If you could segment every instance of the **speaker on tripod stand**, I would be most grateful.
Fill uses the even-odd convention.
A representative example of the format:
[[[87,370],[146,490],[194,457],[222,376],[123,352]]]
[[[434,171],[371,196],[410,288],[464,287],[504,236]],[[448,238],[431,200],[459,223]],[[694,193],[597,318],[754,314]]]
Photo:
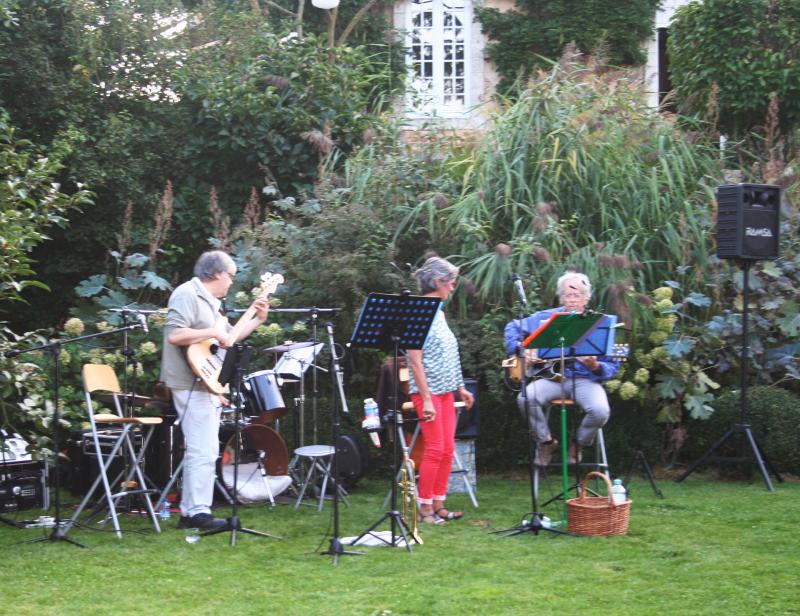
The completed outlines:
[[[717,255],[720,259],[755,260],[774,260],[779,256],[780,214],[780,190],[778,186],[759,184],[720,185],[717,190],[718,215],[716,233]]]
[[[717,256],[721,259],[736,259],[743,271],[742,290],[743,295],[741,356],[740,365],[740,418],[703,456],[689,467],[675,482],[681,482],[706,461],[712,459],[713,454],[725,443],[737,434],[742,434],[751,451],[753,461],[758,466],[768,491],[774,491],[767,468],[773,473],[779,481],[783,481],[769,459],[764,456],[747,417],[748,322],[749,300],[749,270],[752,262],[759,260],[776,260],[779,254],[781,192],[778,186],[758,184],[719,185],[717,192],[718,215],[716,232]],[[723,461],[739,461],[729,459]]]

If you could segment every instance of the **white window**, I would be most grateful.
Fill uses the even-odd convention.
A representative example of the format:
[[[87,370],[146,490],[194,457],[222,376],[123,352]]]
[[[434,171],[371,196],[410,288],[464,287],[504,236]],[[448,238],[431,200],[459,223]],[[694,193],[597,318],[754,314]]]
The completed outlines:
[[[410,74],[407,106],[419,113],[447,115],[462,113],[470,103],[467,96],[470,91],[469,74],[469,49],[471,13],[467,4],[468,0],[410,0],[407,6],[406,47],[409,52],[408,63]]]

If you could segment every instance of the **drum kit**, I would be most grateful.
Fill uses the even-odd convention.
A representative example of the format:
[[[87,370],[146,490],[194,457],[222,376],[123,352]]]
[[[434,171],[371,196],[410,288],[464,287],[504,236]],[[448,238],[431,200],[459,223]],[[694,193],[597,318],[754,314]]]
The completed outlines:
[[[246,374],[242,379],[241,402],[245,419],[241,428],[241,447],[239,453],[240,464],[244,467],[251,466],[265,477],[285,477],[290,473],[288,451],[280,429],[280,422],[289,410],[281,389],[291,385],[298,387],[298,395],[294,398],[297,412],[295,419],[295,442],[302,446],[305,407],[304,384],[306,371],[313,366],[317,369],[325,370],[313,363],[324,344],[309,342],[290,342],[267,348],[263,352],[281,356],[272,369],[261,370]],[[225,481],[227,466],[233,463],[236,438],[233,421],[223,421],[220,430],[220,474]],[[268,489],[266,496],[274,506],[273,491]],[[283,490],[287,485],[280,485]]]

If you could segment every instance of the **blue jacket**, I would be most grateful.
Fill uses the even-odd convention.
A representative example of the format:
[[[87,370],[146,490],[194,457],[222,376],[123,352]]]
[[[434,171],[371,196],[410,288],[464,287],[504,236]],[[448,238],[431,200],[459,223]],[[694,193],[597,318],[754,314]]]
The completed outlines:
[[[560,307],[537,312],[523,319],[514,319],[505,326],[504,335],[508,355],[517,354],[521,347],[521,344],[528,335],[537,329],[555,313],[560,312],[567,312],[566,308]],[[596,374],[577,361],[569,361],[565,367],[565,376],[589,379],[594,382],[599,382],[611,379],[616,375],[620,366],[618,362],[606,356],[597,356],[600,367],[600,374]]]

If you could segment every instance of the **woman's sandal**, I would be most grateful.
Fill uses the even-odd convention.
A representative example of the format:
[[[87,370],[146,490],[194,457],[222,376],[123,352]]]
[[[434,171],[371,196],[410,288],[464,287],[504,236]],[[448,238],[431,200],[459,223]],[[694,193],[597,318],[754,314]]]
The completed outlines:
[[[443,507],[436,510],[434,514],[443,520],[457,520],[462,518],[463,514],[460,512],[449,511]]]
[[[431,524],[435,524],[439,525],[446,524],[446,521],[435,513],[427,514],[422,514],[420,513],[418,518],[420,522]]]

